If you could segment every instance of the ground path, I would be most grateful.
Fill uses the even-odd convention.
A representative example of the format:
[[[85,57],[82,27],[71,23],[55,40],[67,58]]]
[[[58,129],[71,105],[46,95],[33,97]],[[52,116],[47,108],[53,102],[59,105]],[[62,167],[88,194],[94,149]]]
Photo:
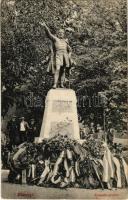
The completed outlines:
[[[1,190],[2,198],[7,199],[105,199],[109,200],[114,199],[128,199],[128,194],[127,189],[120,189],[112,191],[108,190],[104,190],[100,189],[94,190],[85,189],[75,188],[62,189],[56,188],[45,188],[36,186],[32,186],[16,184],[11,184],[7,182],[7,172],[8,171],[4,170],[0,173],[2,173],[2,183]]]

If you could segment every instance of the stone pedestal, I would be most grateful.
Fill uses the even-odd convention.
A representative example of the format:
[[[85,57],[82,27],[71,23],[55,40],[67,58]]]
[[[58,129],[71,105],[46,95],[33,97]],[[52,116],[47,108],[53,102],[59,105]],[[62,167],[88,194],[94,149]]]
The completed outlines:
[[[75,139],[80,139],[79,128],[78,120],[77,109],[76,102],[77,104],[76,96],[74,91],[70,89],[51,89],[48,93],[46,98],[44,116],[40,134],[40,138],[49,138],[54,136],[58,134],[67,135],[68,135],[68,137]]]

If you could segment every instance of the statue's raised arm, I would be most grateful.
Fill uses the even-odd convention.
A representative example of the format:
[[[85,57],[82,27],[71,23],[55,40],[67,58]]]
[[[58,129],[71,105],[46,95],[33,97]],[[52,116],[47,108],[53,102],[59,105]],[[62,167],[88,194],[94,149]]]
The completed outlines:
[[[56,40],[56,36],[53,35],[48,27],[45,22],[39,22],[40,25],[44,27],[47,35],[50,39],[55,41]]]

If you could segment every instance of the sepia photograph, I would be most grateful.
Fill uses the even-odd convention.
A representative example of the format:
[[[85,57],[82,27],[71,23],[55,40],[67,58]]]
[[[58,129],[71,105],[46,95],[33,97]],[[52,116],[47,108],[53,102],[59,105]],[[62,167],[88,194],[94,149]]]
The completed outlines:
[[[121,199],[128,199],[128,128],[127,113],[128,109],[127,102],[127,4],[126,0],[1,0],[1,199],[101,199],[114,200]]]

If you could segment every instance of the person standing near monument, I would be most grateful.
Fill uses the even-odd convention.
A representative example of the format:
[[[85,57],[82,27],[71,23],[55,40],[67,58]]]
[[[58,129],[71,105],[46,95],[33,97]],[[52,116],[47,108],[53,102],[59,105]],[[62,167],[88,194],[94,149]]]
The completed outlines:
[[[10,148],[12,148],[12,146],[17,145],[19,141],[18,135],[19,137],[18,132],[18,126],[15,114],[10,121],[9,121],[7,125],[7,129],[9,133],[9,140]]]
[[[20,130],[20,143],[23,143],[27,141],[27,132],[29,128],[29,126],[27,122],[26,122],[24,117],[21,117],[20,128],[19,126]]]
[[[54,89],[58,87],[58,83],[60,80],[60,85],[63,89],[64,86],[65,76],[65,70],[67,69],[69,70],[73,62],[71,58],[71,48],[68,43],[68,39],[65,39],[64,36],[64,30],[62,29],[59,30],[58,35],[58,36],[53,35],[46,24],[44,23],[46,22],[39,22],[39,24],[43,26],[45,29],[46,33],[48,37],[52,42],[51,53],[51,62],[49,66],[47,71],[49,71],[51,70],[54,75],[54,83],[53,87]]]
[[[105,133],[101,126],[98,125],[97,128],[98,128],[97,131],[97,139],[101,141],[105,141],[105,137],[106,137]]]
[[[112,128],[110,128],[107,133],[107,137],[106,135],[107,139],[107,142],[111,147],[113,144],[115,134],[115,130]]]
[[[27,138],[29,142],[34,142],[34,138],[36,137],[37,126],[36,128],[35,120],[33,119],[30,120],[30,121],[28,133],[28,138]]]

